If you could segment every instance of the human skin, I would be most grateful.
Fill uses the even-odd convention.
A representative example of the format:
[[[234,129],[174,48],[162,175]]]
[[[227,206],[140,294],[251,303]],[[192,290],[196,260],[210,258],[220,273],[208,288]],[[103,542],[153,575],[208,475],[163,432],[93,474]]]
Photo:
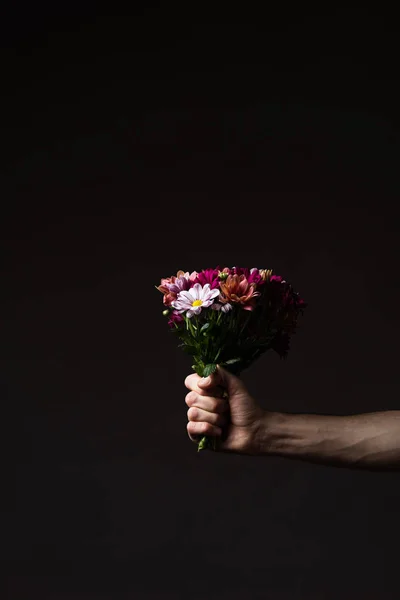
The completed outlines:
[[[184,399],[189,408],[187,430],[190,439],[196,444],[203,435],[217,438],[217,451],[260,456],[277,456],[333,466],[374,470],[400,470],[400,411],[396,410],[349,415],[293,414],[264,410],[250,394],[242,381],[219,366],[217,371],[204,380],[196,374],[190,374],[185,380],[185,386],[190,390]],[[223,397],[225,391],[228,397]]]

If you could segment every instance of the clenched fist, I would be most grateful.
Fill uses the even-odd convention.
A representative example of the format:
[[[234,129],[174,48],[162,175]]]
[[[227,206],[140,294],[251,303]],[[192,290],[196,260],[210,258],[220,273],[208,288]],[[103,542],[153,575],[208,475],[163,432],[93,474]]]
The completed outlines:
[[[197,374],[193,373],[186,377],[185,385],[190,391],[185,398],[185,402],[189,406],[187,430],[189,437],[194,443],[198,443],[203,436],[217,437],[217,451],[254,455],[258,453],[258,433],[263,423],[265,412],[256,402],[249,393],[241,380],[218,365],[217,370],[205,379],[200,378]]]

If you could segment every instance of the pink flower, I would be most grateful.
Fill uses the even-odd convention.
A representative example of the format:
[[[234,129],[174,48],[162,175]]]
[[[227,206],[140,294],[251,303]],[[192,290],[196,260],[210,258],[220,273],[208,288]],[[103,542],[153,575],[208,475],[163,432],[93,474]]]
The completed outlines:
[[[233,274],[239,275],[244,275],[247,280],[249,284],[262,285],[264,282],[263,278],[258,268],[252,268],[232,267]]]
[[[273,275],[270,277],[270,281],[272,282],[274,281],[280,283],[285,283],[285,282],[281,276]]]
[[[220,282],[218,277],[219,269],[218,267],[214,269],[211,268],[201,271],[197,276],[196,282],[200,283],[203,286],[208,283],[210,285],[210,289],[215,289],[219,287]]]
[[[176,277],[174,276],[170,277],[161,279],[161,284],[160,286],[156,286],[158,290],[164,294],[168,293],[168,291],[169,291],[167,286],[175,281]]]
[[[193,271],[189,276],[189,272],[184,273],[182,270],[179,270],[176,276],[173,276],[161,279],[161,285],[157,287],[158,290],[164,294],[163,300],[164,306],[171,306],[172,302],[176,300],[177,296],[180,291],[189,289],[195,282],[197,277],[197,272]]]
[[[207,308],[214,302],[214,298],[220,294],[218,289],[211,290],[208,283],[202,287],[198,282],[189,290],[179,292],[176,300],[172,302],[172,306],[176,309],[176,312],[181,313],[186,312],[186,317],[191,318],[194,314],[197,315],[201,312],[202,308]]]
[[[193,287],[194,283],[196,283],[198,274],[196,271],[193,271],[190,275],[189,272],[183,273],[185,272],[181,271],[179,272],[179,276],[183,276],[187,279],[189,280],[190,286],[191,287]]]
[[[167,292],[164,296],[163,299],[163,304],[166,306],[170,306],[172,303],[176,298],[176,294]]]
[[[252,268],[250,271],[250,276],[249,274],[248,280],[249,284],[263,285],[264,281],[264,280],[258,268]]]
[[[175,279],[174,283],[165,284],[168,289],[170,294],[175,294],[176,297],[180,292],[180,291],[187,290],[190,288],[190,283],[189,278],[184,275]]]

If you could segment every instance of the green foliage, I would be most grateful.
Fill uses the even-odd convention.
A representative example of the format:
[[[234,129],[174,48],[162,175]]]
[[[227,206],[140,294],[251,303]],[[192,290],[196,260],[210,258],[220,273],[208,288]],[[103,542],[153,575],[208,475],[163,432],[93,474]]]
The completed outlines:
[[[240,361],[241,360],[240,356],[239,358],[230,359],[226,361],[225,361],[224,365],[228,365],[236,363]]]
[[[213,363],[205,365],[205,366],[203,370],[203,377],[206,377],[212,373],[214,373],[217,367],[217,364]]]

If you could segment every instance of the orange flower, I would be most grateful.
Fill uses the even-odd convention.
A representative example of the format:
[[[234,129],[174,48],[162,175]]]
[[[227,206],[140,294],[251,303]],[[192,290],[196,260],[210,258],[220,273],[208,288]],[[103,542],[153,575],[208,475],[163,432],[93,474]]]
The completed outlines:
[[[229,275],[226,281],[220,283],[220,287],[222,294],[219,299],[223,303],[232,302],[241,304],[244,310],[253,310],[255,306],[256,297],[260,296],[260,292],[255,291],[256,289],[256,284],[250,284],[244,274],[240,275]]]

